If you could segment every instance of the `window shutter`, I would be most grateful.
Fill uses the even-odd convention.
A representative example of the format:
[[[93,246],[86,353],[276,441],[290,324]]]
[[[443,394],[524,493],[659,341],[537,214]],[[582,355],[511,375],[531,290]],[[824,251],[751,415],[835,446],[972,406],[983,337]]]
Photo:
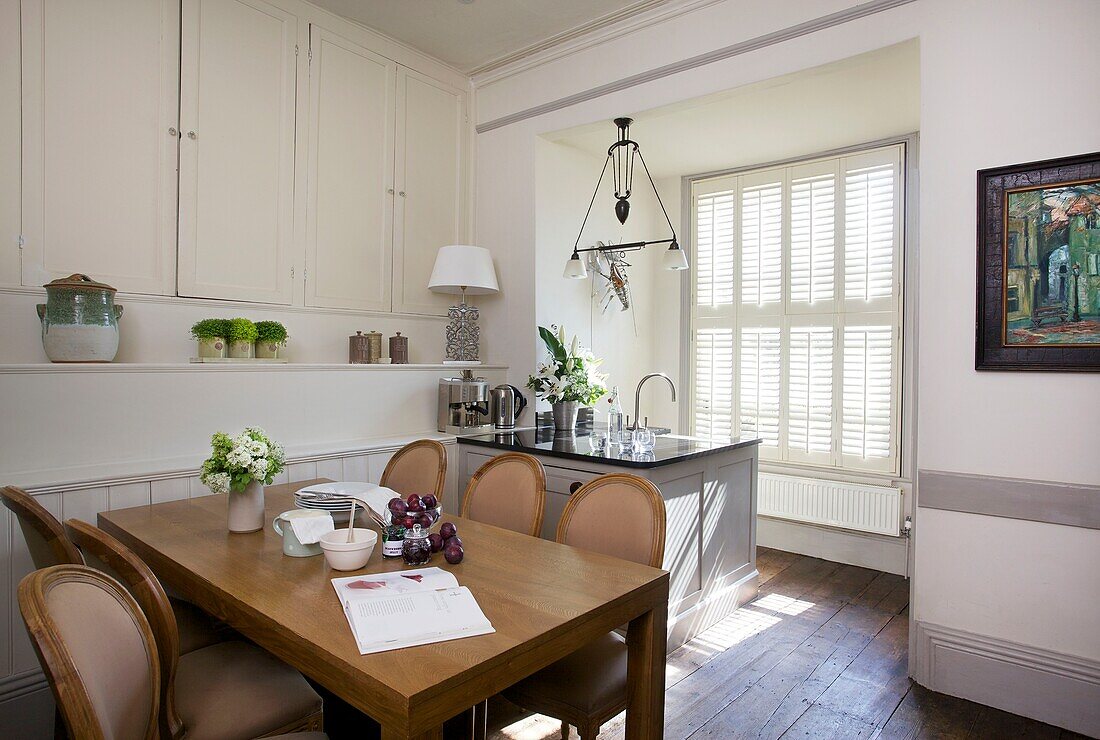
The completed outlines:
[[[842,412],[842,454],[852,465],[874,469],[893,469],[893,410],[894,387],[893,368],[895,351],[893,326],[877,326],[852,325],[843,329]]]
[[[790,459],[828,463],[832,461],[834,361],[834,330],[832,326],[792,326],[789,332],[787,433]]]
[[[727,439],[733,436],[734,329],[729,328],[700,329],[695,333],[694,434],[706,438],[720,438]]]
[[[828,174],[792,180],[790,209],[791,215],[790,302],[808,304],[820,304],[834,299],[835,217],[835,176]]]
[[[894,294],[895,234],[895,192],[897,188],[897,164],[887,163],[863,167],[845,168],[845,206],[844,282],[846,299],[869,301],[891,298]]]
[[[735,199],[733,191],[724,191],[698,196],[696,200],[696,223],[694,260],[696,305],[712,307],[732,304],[734,300],[734,259],[735,255],[734,238]]]
[[[777,327],[746,327],[741,329],[740,354],[739,413],[739,428],[741,436],[760,436],[764,447],[779,447],[780,415],[781,351],[781,330]]]
[[[776,303],[782,300],[782,256],[783,182],[772,182],[761,185],[743,188],[742,193],[741,300],[742,304],[761,305]]]

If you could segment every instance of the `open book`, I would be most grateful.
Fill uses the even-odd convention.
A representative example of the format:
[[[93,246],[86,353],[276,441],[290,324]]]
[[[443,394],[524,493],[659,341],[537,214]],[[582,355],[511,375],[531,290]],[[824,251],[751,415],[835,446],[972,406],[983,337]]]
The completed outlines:
[[[467,588],[460,586],[452,574],[439,568],[431,567],[421,569],[332,579],[332,583],[344,609],[361,654],[366,654],[496,632]]]

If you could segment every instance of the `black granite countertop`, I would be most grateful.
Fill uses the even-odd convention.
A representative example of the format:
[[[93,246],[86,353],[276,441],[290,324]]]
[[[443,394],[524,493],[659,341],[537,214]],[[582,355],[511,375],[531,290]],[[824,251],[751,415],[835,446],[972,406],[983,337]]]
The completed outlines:
[[[657,437],[652,452],[636,454],[612,446],[600,453],[593,452],[590,438],[593,432],[606,433],[604,428],[578,428],[573,434],[557,432],[548,426],[535,429],[522,429],[510,432],[503,431],[471,436],[458,436],[457,443],[463,444],[581,461],[617,467],[649,469],[759,444],[759,439],[708,440],[664,435]]]

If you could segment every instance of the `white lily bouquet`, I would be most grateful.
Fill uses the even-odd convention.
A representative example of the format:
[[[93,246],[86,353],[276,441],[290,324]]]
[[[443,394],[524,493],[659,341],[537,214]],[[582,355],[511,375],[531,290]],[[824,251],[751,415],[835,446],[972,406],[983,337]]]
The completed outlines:
[[[602,362],[589,349],[579,346],[578,338],[574,335],[567,350],[565,343],[564,327],[556,327],[557,333],[544,327],[539,327],[539,333],[548,350],[549,359],[536,365],[536,374],[529,376],[527,387],[534,391],[537,398],[545,400],[553,404],[565,402],[576,402],[590,406],[607,392],[606,382],[607,376],[597,371]]]
[[[257,427],[249,427],[234,437],[220,431],[212,436],[212,455],[202,465],[200,480],[215,493],[241,492],[253,481],[269,486],[277,474],[283,470],[285,463],[285,454],[281,445],[269,439],[264,431]]]

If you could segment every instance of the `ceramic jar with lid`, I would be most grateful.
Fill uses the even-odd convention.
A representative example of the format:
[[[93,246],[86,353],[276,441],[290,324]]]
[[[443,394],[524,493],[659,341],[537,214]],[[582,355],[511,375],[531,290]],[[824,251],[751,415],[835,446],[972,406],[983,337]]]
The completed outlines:
[[[119,342],[119,322],[124,308],[114,304],[116,288],[95,281],[85,274],[74,274],[45,284],[47,299],[45,304],[37,304],[36,309],[40,319],[43,346],[47,356],[53,362],[111,362],[116,355]]]
[[[392,364],[408,364],[409,360],[408,355],[408,337],[402,336],[401,332],[397,332],[396,335],[389,338],[389,350]]]

